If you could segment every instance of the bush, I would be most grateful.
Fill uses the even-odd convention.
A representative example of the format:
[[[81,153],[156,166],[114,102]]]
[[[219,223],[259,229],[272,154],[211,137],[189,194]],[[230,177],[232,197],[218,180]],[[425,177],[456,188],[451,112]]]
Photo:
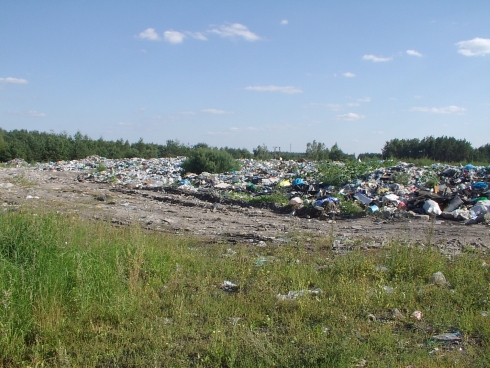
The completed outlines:
[[[187,160],[184,161],[182,165],[183,170],[187,172],[193,172],[199,174],[203,172],[216,173],[235,171],[240,169],[239,163],[227,152],[222,150],[206,148],[200,148],[191,152]]]

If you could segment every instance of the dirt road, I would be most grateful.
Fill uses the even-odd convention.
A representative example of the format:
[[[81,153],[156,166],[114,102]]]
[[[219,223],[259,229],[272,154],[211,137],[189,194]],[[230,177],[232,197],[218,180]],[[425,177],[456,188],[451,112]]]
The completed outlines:
[[[399,239],[409,242],[435,245],[448,254],[458,254],[464,247],[485,250],[490,247],[490,226],[482,224],[468,226],[456,221],[438,219],[430,221],[410,219],[395,219],[389,220],[373,217],[350,219],[323,220],[298,218],[279,208],[254,207],[249,204],[228,200],[214,193],[195,195],[172,189],[154,191],[133,189],[105,183],[81,182],[77,180],[78,172],[39,171],[25,168],[0,168],[0,198],[5,211],[25,207],[40,211],[47,209],[64,213],[79,213],[80,218],[106,220],[116,225],[138,224],[150,230],[196,235],[210,240],[248,243],[255,246],[265,246],[271,244],[287,244],[302,236],[306,244],[324,242],[338,252],[344,252],[359,247],[366,249],[379,247],[393,239]]]

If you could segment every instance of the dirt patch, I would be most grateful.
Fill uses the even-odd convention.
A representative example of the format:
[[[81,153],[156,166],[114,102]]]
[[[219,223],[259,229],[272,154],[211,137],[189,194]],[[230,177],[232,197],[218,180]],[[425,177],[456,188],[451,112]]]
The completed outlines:
[[[301,218],[289,215],[289,211],[283,207],[272,205],[254,205],[226,198],[215,192],[193,194],[180,191],[174,188],[155,190],[136,189],[104,183],[77,181],[79,172],[38,171],[28,168],[0,168],[0,198],[4,211],[26,208],[57,211],[61,213],[77,213],[81,218],[111,221],[115,225],[138,224],[150,230],[202,236],[214,241],[243,242],[261,246],[271,243],[289,243],[300,237],[311,243],[324,241],[337,252],[344,252],[360,247],[366,249],[379,247],[394,239],[439,247],[444,253],[457,254],[465,248],[487,250],[490,245],[490,226],[482,224],[468,226],[456,221],[439,219],[428,221],[402,218],[386,220],[374,217],[351,218],[337,218],[333,220],[325,220]]]

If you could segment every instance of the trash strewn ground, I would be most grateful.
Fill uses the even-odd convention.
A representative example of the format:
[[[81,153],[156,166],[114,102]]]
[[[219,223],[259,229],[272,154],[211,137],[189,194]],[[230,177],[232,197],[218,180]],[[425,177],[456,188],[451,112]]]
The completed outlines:
[[[436,245],[449,254],[459,253],[464,247],[486,250],[490,242],[490,231],[488,225],[490,206],[488,186],[490,171],[487,167],[437,165],[421,168],[405,163],[385,168],[378,168],[345,185],[333,186],[322,182],[318,165],[314,162],[242,160],[242,171],[220,174],[203,174],[181,173],[180,166],[185,158],[111,160],[98,157],[89,157],[84,160],[28,165],[20,159],[10,163],[11,167],[0,170],[0,191],[5,209],[14,209],[28,201],[30,206],[48,207],[66,212],[75,212],[82,216],[112,221],[116,225],[137,223],[150,229],[175,232],[242,242],[263,246],[289,243],[299,233],[311,234],[313,243],[319,238],[330,239],[332,248],[340,253],[359,248],[368,249],[381,247],[391,239],[398,238],[427,245]],[[256,202],[240,199],[240,194],[246,195],[248,199],[266,197],[279,190],[286,196],[287,201],[283,204]],[[353,203],[363,211],[355,216],[344,213],[340,203]],[[331,163],[337,167],[342,167],[342,163]]]

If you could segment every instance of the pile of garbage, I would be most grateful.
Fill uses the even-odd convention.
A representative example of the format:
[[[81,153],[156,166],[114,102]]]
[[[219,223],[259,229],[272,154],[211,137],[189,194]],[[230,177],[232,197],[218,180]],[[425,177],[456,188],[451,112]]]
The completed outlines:
[[[343,214],[342,203],[352,203],[364,214],[375,214],[386,218],[411,217],[426,219],[437,217],[464,221],[468,224],[483,222],[490,223],[490,191],[488,185],[490,181],[490,167],[467,165],[456,166],[437,164],[425,167],[418,167],[413,164],[398,162],[395,166],[383,167],[382,162],[370,170],[340,186],[331,185],[322,174],[322,164],[303,160],[299,161],[268,160],[264,161],[250,159],[240,160],[242,170],[229,173],[213,174],[204,172],[200,174],[185,173],[180,169],[185,157],[144,159],[140,158],[124,159],[108,159],[92,155],[83,160],[65,161],[35,165],[36,169],[56,171],[81,171],[78,180],[113,183],[133,188],[158,190],[162,188],[175,187],[190,193],[214,191],[224,196],[242,192],[250,198],[267,196],[279,192],[289,201],[290,213],[297,216],[325,218]],[[333,165],[342,171],[347,164],[333,162],[325,165]]]

